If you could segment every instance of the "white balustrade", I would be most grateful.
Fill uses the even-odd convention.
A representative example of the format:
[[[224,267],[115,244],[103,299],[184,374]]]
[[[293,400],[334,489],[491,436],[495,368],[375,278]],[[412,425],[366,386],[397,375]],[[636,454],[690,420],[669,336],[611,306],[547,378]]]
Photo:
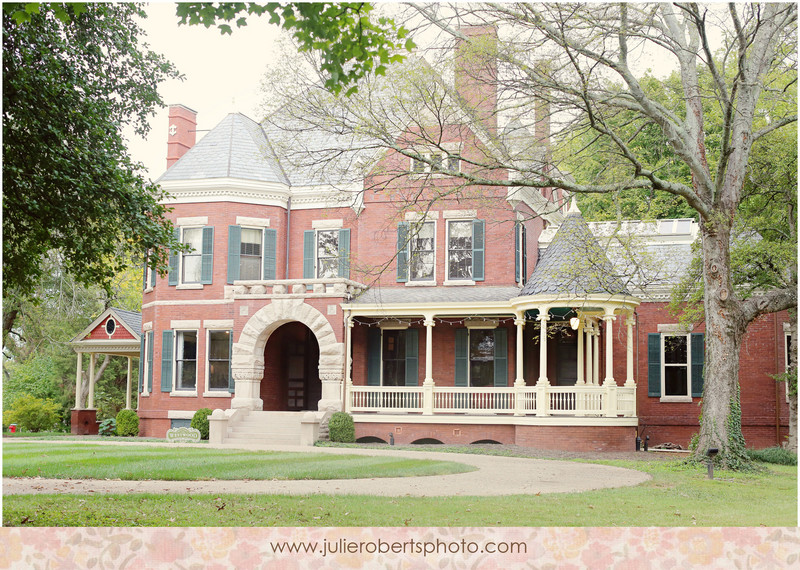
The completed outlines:
[[[611,391],[607,387],[588,385],[564,386],[473,387],[445,387],[436,385],[427,387],[421,386],[400,387],[386,386],[351,386],[349,390],[350,410],[355,413],[375,412],[422,413],[426,407],[425,397],[432,398],[432,405],[427,407],[434,414],[465,414],[470,415],[513,414],[521,409],[524,415],[561,416],[632,417],[636,416],[636,397],[635,386],[616,386]],[[523,404],[517,409],[517,399]]]

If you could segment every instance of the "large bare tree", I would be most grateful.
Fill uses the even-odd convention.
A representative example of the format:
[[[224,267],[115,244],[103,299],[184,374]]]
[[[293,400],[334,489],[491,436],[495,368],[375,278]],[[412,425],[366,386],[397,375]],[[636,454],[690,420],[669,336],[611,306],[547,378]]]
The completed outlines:
[[[758,290],[737,288],[732,277],[731,244],[750,170],[752,146],[796,124],[797,5],[788,3],[711,5],[689,4],[451,4],[410,5],[406,25],[421,44],[431,45],[421,58],[392,69],[392,81],[366,77],[351,98],[336,98],[326,93],[307,67],[281,68],[281,77],[269,82],[271,100],[285,102],[272,119],[295,134],[284,139],[298,162],[327,173],[366,179],[368,187],[388,187],[409,174],[407,166],[376,172],[373,167],[388,149],[417,160],[418,173],[449,169],[437,154],[423,151],[432,148],[457,157],[460,150],[444,145],[449,130],[466,124],[479,141],[484,154],[459,157],[470,165],[452,174],[463,182],[424,195],[405,190],[419,185],[395,186],[393,197],[415,202],[467,195],[475,185],[492,186],[553,198],[552,187],[572,194],[589,193],[664,192],[679,197],[697,213],[700,224],[706,343],[705,382],[698,456],[715,446],[721,465],[735,468],[746,461],[739,412],[739,352],[747,326],[760,315],[797,307],[796,260],[787,260],[782,279]],[[474,92],[495,93],[484,102],[458,94],[445,64],[456,48],[473,62],[455,73],[475,75]],[[646,65],[678,78],[675,89],[645,69]],[[469,32],[470,25],[497,29],[497,41]],[[568,168],[587,161],[603,164],[588,177],[586,170]],[[303,129],[329,130],[331,138],[304,137]]]

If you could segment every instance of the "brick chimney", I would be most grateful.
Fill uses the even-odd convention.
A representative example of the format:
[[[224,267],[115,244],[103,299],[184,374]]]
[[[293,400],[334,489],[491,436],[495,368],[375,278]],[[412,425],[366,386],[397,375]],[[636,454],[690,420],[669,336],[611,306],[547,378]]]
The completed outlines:
[[[167,156],[167,170],[184,155],[196,143],[196,120],[197,112],[181,104],[169,105],[168,147]]]
[[[465,27],[460,30],[469,40],[459,40],[456,51],[454,86],[457,92],[474,112],[479,120],[483,121],[489,131],[494,134],[497,130],[497,29],[491,25]]]

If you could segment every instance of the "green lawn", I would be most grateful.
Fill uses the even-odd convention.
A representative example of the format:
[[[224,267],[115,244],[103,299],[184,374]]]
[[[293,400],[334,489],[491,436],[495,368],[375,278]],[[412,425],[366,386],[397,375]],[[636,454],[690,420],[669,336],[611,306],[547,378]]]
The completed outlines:
[[[600,463],[647,471],[654,479],[638,486],[581,493],[495,497],[469,497],[431,498],[310,495],[305,496],[265,495],[25,495],[4,497],[3,525],[9,526],[469,526],[797,526],[797,467],[760,464],[761,470],[751,473],[716,472],[715,480],[707,480],[705,469],[686,466],[680,461],[604,461]]]
[[[453,462],[427,460],[422,456],[418,459],[313,453],[258,452],[241,450],[225,450],[175,446],[138,446],[134,444],[121,446],[73,444],[56,444],[31,441],[21,441],[10,444],[6,442],[3,448],[3,477],[31,477],[83,479],[160,480],[205,480],[336,479],[438,475],[471,471],[473,467]]]

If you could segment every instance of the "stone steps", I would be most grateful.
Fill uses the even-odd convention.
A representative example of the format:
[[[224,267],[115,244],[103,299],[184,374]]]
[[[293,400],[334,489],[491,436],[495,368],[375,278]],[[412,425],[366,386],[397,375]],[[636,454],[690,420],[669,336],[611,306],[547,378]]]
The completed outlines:
[[[278,412],[250,411],[246,417],[229,427],[225,440],[226,444],[300,445],[301,439],[301,418],[305,412]]]

